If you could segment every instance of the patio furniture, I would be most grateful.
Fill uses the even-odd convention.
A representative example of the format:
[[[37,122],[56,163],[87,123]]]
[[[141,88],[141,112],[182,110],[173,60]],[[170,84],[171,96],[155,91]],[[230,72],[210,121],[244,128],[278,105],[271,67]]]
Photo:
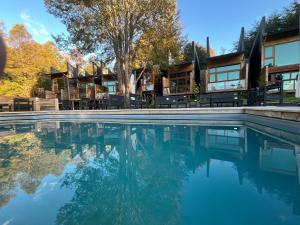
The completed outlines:
[[[176,98],[177,103],[176,107],[184,106],[186,109],[189,105],[189,97],[185,95],[181,95],[183,96],[174,96],[175,100]]]
[[[196,95],[193,99],[192,97],[189,102],[189,107],[210,107],[210,95],[208,94],[200,94]]]
[[[257,106],[262,105],[262,104],[264,101],[264,90],[261,88],[253,88],[248,91],[248,105],[251,106]]]
[[[241,106],[242,104],[241,97],[240,99],[240,94],[236,92],[227,92],[225,93],[216,93],[210,94],[210,98],[209,96],[210,102],[210,107],[212,107],[216,104],[217,107],[221,106],[222,107],[224,103],[232,104],[232,106]]]
[[[147,106],[147,101],[142,98],[142,97],[135,94],[131,94],[131,92],[129,96],[130,102],[130,108],[142,108],[146,106]]]
[[[280,106],[283,102],[283,82],[276,82],[276,83],[269,85],[264,88],[264,103],[263,101],[264,106],[268,105],[269,104],[280,104]]]
[[[13,109],[13,97],[1,96],[0,99],[0,110],[1,112],[6,111],[12,111]]]
[[[110,95],[108,101],[108,108],[111,109],[115,109],[113,108],[120,109],[124,108],[124,96],[122,96]]]
[[[94,102],[95,106],[94,106],[95,108],[93,109],[100,109],[105,110],[103,109],[108,109],[109,102],[108,99],[105,98],[101,99],[95,100],[95,104]]]
[[[80,100],[79,105],[79,109],[82,110],[87,110],[92,108],[91,101],[89,98],[83,98],[81,99]]]
[[[0,112],[4,112],[6,108],[8,111],[12,111],[12,103],[0,103]]]
[[[275,83],[264,87],[252,89],[251,88],[248,92],[248,105],[252,106],[254,105],[258,106],[262,105],[266,106],[269,105],[280,104],[280,106],[283,102],[283,82],[277,82]]]
[[[73,106],[71,105],[73,105],[71,101],[69,100],[61,100],[60,109],[63,110],[70,110],[74,109],[72,108]]]
[[[166,106],[170,108],[172,108],[172,106],[178,107],[177,106],[177,100],[179,99],[173,96],[158,96],[155,101],[155,107],[157,107],[161,108],[162,106]]]
[[[14,98],[14,111],[33,111],[34,107],[33,106],[33,101],[28,98]]]

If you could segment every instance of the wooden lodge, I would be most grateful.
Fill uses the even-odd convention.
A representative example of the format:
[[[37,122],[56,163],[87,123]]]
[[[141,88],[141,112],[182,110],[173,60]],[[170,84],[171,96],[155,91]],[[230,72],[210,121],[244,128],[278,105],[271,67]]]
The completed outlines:
[[[172,66],[170,68],[167,74],[167,76],[162,78],[163,82],[163,94],[164,96],[171,95],[181,95],[192,94],[193,90],[194,76],[194,67],[193,63],[189,62],[184,63]]]
[[[283,83],[283,90],[287,92],[295,92],[296,88],[296,79],[299,74],[300,64],[300,40],[299,27],[295,27],[287,30],[274,33],[267,33],[263,36],[262,43],[262,79],[266,85],[273,83],[278,79],[282,79]]]
[[[202,79],[201,78],[201,73],[199,61],[199,58],[195,49],[195,46],[193,42],[194,54],[194,60],[190,62],[184,62],[180,64],[172,65],[168,68],[167,75],[162,76],[162,84],[163,96],[182,95],[191,95],[195,93],[193,89],[197,86],[200,87]]]
[[[205,89],[206,93],[238,91],[244,91],[248,89],[248,62],[245,56],[244,49],[244,28],[242,28],[239,43],[238,49],[236,52],[207,58],[207,66],[205,84]],[[210,53],[209,39],[207,37],[207,51],[208,57]]]
[[[279,80],[283,80],[283,90],[286,92],[295,92],[296,82],[296,78],[300,70],[300,27],[291,27],[288,29],[284,29],[274,32],[266,32],[266,25],[265,18],[263,17],[257,31],[257,35],[249,58],[250,68],[250,77],[251,75],[250,86],[252,88],[265,86],[273,84]],[[300,23],[300,13],[299,15],[299,25]]]
[[[67,71],[63,72],[57,70],[53,68],[51,68],[52,93],[60,100],[78,100],[87,98],[91,100],[103,97],[104,94],[113,95],[117,94],[117,87],[118,83],[116,74],[109,73],[107,69],[104,69],[93,62],[93,74],[89,74],[88,72],[84,71],[80,71],[79,67],[74,67],[68,63],[67,66]],[[104,75],[104,71],[107,71]]]

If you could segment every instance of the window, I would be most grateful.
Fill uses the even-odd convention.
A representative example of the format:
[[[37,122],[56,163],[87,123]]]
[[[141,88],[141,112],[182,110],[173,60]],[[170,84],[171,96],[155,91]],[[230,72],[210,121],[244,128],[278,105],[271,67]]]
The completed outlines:
[[[295,41],[295,42],[286,43],[278,45],[275,46],[275,65],[278,66],[283,66],[288,65],[299,64],[300,62],[300,45],[299,41]]]
[[[240,79],[241,68],[241,64],[236,64],[232,65],[214,68],[209,69],[209,75],[208,90],[210,91],[214,91],[230,89],[236,89],[245,88],[245,81]]]
[[[216,81],[216,77],[213,73],[211,76],[210,74],[210,82],[215,82]]]
[[[216,68],[216,72],[222,72],[235,70],[239,70],[240,68],[240,64],[237,64],[233,65],[221,67]]]
[[[239,71],[235,71],[233,72],[229,72],[228,75],[228,80],[236,80],[240,78],[240,72]]]
[[[265,50],[265,58],[272,58],[273,56],[273,47],[266,47]]]
[[[288,65],[299,64],[300,62],[300,41],[292,41],[294,42],[290,42],[267,47],[265,49],[265,54],[264,65],[267,66],[284,66]]]
[[[215,91],[233,89],[244,89],[245,87],[245,80],[234,80],[234,81],[216,82],[212,83],[208,83],[208,91]]]
[[[174,74],[170,75],[170,82],[171,86],[170,91],[171,94],[180,93],[185,93],[190,91],[190,72],[184,72],[186,73],[182,73]]]
[[[271,59],[265,59],[265,64],[263,65],[268,66],[273,66],[274,65],[273,60],[273,58],[269,58]]]
[[[227,75],[227,73],[221,73],[223,74],[218,74],[217,77],[218,81],[223,81],[228,80]]]
[[[288,72],[290,73],[277,74],[273,74],[270,76],[271,80],[276,78],[278,75],[282,75],[283,85],[283,89],[286,91],[295,91],[296,86],[297,82],[296,80],[297,76],[300,73],[298,72]]]
[[[299,72],[292,72],[291,75],[291,79],[297,79],[299,77],[297,77],[299,74]]]
[[[108,94],[113,95],[116,93],[116,90],[118,83],[117,81],[105,81],[103,82],[103,86],[105,86],[108,90]]]

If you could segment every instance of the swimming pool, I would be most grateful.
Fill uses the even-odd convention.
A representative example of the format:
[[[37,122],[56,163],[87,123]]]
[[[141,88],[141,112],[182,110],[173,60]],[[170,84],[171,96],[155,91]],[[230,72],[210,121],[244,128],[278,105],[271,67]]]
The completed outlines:
[[[207,225],[220,224],[225,225],[240,224],[247,225],[286,224],[295,225],[300,223],[300,133],[277,129],[249,121],[156,121],[150,122],[132,121],[109,122],[101,120],[81,120],[65,121],[52,119],[48,120],[3,122],[0,126],[0,224],[124,224],[128,225],[143,224],[200,224]]]

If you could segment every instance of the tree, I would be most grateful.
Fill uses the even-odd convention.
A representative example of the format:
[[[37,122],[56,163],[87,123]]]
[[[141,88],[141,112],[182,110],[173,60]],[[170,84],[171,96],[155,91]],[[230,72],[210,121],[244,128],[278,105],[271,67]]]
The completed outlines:
[[[69,38],[71,43],[75,44],[78,48],[85,52],[91,53],[92,52],[103,51],[107,57],[111,57],[115,59],[119,78],[120,90],[127,95],[129,94],[129,81],[137,54],[139,42],[144,35],[154,29],[157,33],[162,31],[163,27],[159,26],[167,20],[175,20],[176,16],[168,17],[170,12],[175,16],[176,6],[176,0],[112,0],[108,1],[102,0],[63,0],[59,1],[53,0],[45,0],[45,3],[50,13],[61,19],[70,34]]]
[[[5,149],[5,151],[0,151],[1,164],[0,171],[0,206],[7,204],[15,195],[16,187],[20,187],[24,191],[29,194],[35,193],[43,178],[49,174],[53,174],[54,176],[58,176],[62,173],[65,166],[70,160],[71,156],[70,150],[66,149],[60,153],[58,155],[53,148],[45,150],[42,145],[42,140],[34,133],[27,133],[23,134],[19,134],[6,136],[0,139],[0,149]],[[17,176],[21,174],[23,176]]]
[[[10,47],[14,48],[18,48],[23,44],[28,43],[32,41],[32,37],[23,25],[19,24],[16,24],[9,32],[8,42],[9,46]]]
[[[206,48],[202,47],[199,43],[195,43],[195,48],[197,52],[199,59],[200,63],[200,67],[201,69],[205,69],[207,65],[207,57],[208,57]],[[193,61],[194,59],[194,52],[193,45],[192,43],[188,43],[184,46],[183,50],[184,58],[185,61]],[[215,56],[214,49],[210,49],[210,56]]]
[[[0,95],[11,96],[31,97],[34,91],[38,87],[43,87],[49,89],[50,81],[50,76],[46,77],[42,74],[48,73],[51,66],[61,69],[64,67],[64,62],[62,57],[55,45],[49,41],[44,44],[40,44],[32,40],[30,35],[24,27],[24,26],[16,24],[10,31],[7,39],[6,40],[8,48],[7,49],[7,62],[3,77],[1,77],[0,84]]]
[[[271,33],[280,31],[281,30],[290,29],[288,28],[299,26],[299,19],[297,11],[300,10],[299,4],[298,4],[296,0],[294,0],[289,6],[284,8],[281,12],[275,12],[270,15],[267,19],[266,22],[266,26],[265,28],[267,33]],[[259,22],[256,22],[254,26],[247,33],[245,39],[245,50],[246,56],[249,56],[252,48],[252,45],[255,39],[259,25]],[[235,49],[237,49],[238,43],[235,43]]]
[[[140,39],[136,47],[137,51],[137,56],[135,62],[135,67],[144,67],[145,63],[151,65],[151,66],[156,65],[163,69],[167,69],[169,65],[170,57],[176,62],[182,61],[183,57],[181,50],[183,46],[185,41],[181,35],[181,29],[179,21],[178,14],[176,10],[176,5],[171,6],[164,19],[157,25],[159,27],[151,28],[146,32],[143,35]]]

